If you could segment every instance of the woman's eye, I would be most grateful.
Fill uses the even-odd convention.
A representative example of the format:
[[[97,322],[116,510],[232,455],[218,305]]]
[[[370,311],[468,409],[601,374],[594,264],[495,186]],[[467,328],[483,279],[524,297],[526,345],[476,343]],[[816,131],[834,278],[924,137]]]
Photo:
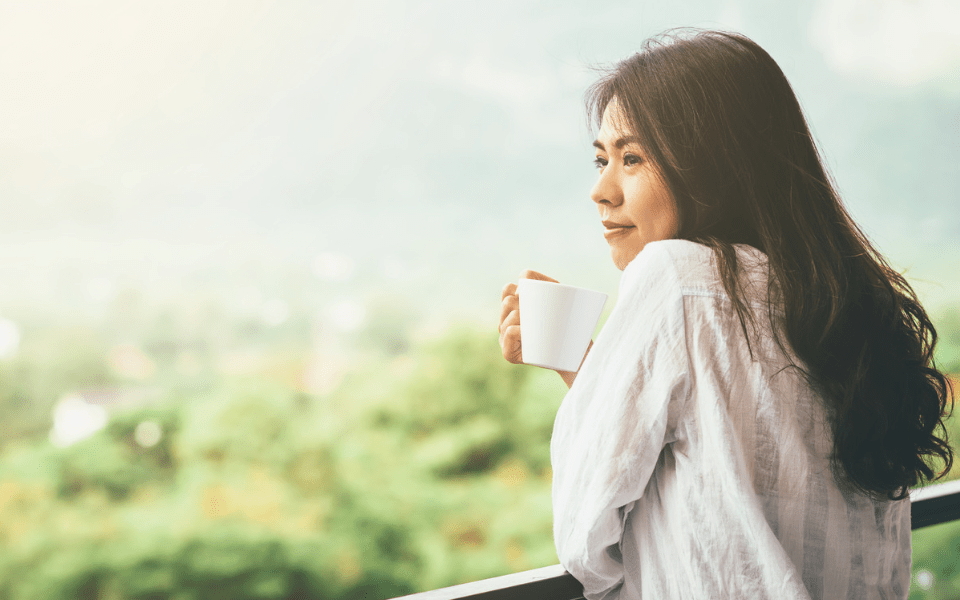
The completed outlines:
[[[593,162],[596,168],[600,170],[608,164],[608,163],[607,159],[597,156]]]
[[[643,162],[643,160],[640,156],[633,154],[628,153],[624,155],[624,163],[626,166],[637,165]]]

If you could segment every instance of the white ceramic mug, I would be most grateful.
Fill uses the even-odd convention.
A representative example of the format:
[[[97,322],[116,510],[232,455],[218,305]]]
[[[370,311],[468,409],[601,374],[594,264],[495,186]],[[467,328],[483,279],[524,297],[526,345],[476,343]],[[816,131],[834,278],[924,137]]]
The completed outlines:
[[[540,280],[520,279],[518,285],[522,351],[523,363],[562,371],[577,372],[583,360],[607,298],[606,294],[592,290]]]

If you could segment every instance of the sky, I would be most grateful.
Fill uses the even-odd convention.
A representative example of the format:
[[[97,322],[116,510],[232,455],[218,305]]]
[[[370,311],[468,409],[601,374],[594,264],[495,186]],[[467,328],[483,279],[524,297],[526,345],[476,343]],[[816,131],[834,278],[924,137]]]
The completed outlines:
[[[495,309],[501,286],[528,267],[575,284],[615,293],[619,272],[612,266],[588,192],[593,180],[591,136],[583,112],[583,92],[602,68],[637,51],[643,39],[672,26],[696,26],[736,30],[751,36],[771,53],[791,80],[848,207],[870,236],[933,305],[960,301],[960,64],[960,40],[950,26],[960,21],[960,4],[947,0],[823,0],[807,3],[737,0],[658,2],[411,1],[177,0],[158,2],[115,0],[0,0],[0,140],[0,280],[0,316],[17,302],[56,306],[135,285],[174,297],[199,277],[235,289],[268,289],[280,272],[327,290],[323,315],[378,297],[403,296],[429,314],[479,316]]]

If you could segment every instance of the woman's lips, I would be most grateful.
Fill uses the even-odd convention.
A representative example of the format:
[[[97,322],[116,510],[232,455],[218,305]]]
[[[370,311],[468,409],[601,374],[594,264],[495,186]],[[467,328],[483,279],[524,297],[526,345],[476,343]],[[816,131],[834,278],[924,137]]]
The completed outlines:
[[[634,226],[630,226],[612,223],[604,222],[604,236],[608,241],[619,236],[624,235],[636,228]]]

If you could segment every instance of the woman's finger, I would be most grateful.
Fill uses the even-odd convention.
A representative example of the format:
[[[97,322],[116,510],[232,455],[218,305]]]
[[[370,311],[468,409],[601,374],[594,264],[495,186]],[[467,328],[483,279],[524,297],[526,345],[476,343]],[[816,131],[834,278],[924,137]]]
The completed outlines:
[[[517,325],[511,325],[505,328],[500,337],[500,343],[503,355],[506,360],[514,364],[518,364],[522,363],[522,355],[520,333],[520,327],[518,323]]]
[[[500,337],[500,342],[502,353],[507,360],[515,363],[520,362],[521,347],[520,332],[520,323],[519,310],[512,310],[503,320],[501,324]]]
[[[503,298],[501,303],[500,322],[500,329],[504,328],[504,322],[508,315],[513,311],[519,311],[519,298],[515,295],[511,295]]]
[[[510,295],[516,295],[517,285],[516,283],[509,283],[504,286],[501,296],[501,299],[503,299]]]

